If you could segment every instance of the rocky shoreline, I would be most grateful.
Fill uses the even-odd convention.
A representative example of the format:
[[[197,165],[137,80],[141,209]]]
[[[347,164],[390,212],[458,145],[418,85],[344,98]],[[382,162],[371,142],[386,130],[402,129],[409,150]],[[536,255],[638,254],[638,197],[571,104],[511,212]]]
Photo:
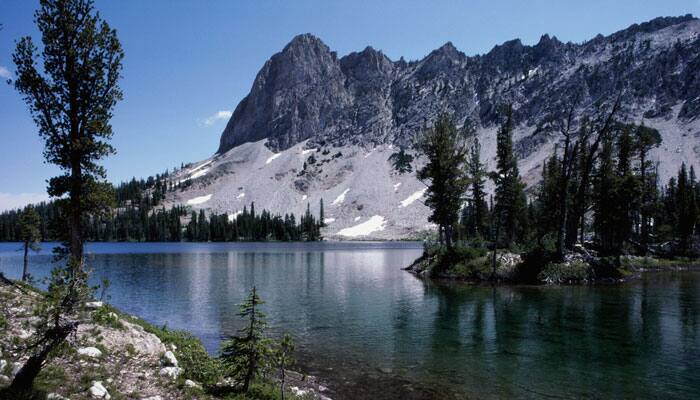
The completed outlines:
[[[610,258],[599,257],[582,249],[567,253],[563,260],[555,262],[540,254],[520,254],[506,251],[497,253],[495,272],[492,266],[492,252],[483,251],[465,256],[463,251],[450,254],[427,250],[409,266],[405,270],[423,279],[439,281],[456,281],[471,284],[560,284],[565,285],[588,284],[617,284],[640,278],[642,272],[679,271],[697,269],[700,265],[700,260],[692,259],[668,259],[651,257],[625,256],[621,257],[619,266]]]
[[[35,384],[41,398],[57,400],[66,399],[129,399],[149,400],[216,399],[195,377],[196,362],[206,363],[212,362],[200,342],[191,336],[154,327],[139,318],[124,314],[104,303],[96,301],[86,305],[90,310],[92,321],[81,324],[76,334],[69,337],[67,345],[44,367]],[[8,386],[27,358],[25,347],[32,336],[33,326],[38,320],[33,311],[41,293],[25,285],[0,279],[0,388]],[[308,399],[330,399],[323,393],[331,393],[317,378],[292,371],[286,371],[287,390],[292,397]],[[183,338],[179,347],[174,337]],[[222,381],[216,385],[224,387],[228,382]]]

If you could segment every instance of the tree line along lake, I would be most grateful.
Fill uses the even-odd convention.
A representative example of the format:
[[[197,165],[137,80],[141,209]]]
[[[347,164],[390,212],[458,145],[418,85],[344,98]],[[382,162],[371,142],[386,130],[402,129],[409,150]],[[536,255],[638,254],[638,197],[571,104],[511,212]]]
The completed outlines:
[[[581,398],[694,398],[700,391],[700,271],[646,273],[638,280],[618,285],[584,286],[492,286],[429,282],[403,271],[423,250],[421,242],[316,242],[312,243],[92,243],[88,245],[88,264],[94,280],[110,279],[109,302],[122,310],[160,326],[189,331],[201,339],[210,353],[217,354],[221,340],[241,327],[236,307],[254,284],[265,303],[271,334],[291,333],[297,343],[298,370],[321,377],[330,387],[332,398]],[[0,272],[13,279],[21,275],[22,253],[18,243],[0,243]],[[41,251],[30,256],[30,271],[37,279],[47,275],[52,265],[51,244],[44,243]]]

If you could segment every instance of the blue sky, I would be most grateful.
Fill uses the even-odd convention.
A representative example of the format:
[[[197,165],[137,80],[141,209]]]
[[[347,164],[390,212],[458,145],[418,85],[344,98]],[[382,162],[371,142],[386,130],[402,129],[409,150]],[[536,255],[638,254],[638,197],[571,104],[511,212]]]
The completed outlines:
[[[206,158],[217,149],[219,137],[230,112],[247,93],[258,70],[271,55],[281,49],[294,35],[309,32],[319,37],[341,56],[371,45],[394,59],[404,56],[408,60],[418,59],[448,41],[468,55],[484,53],[495,45],[516,37],[526,44],[535,44],[543,33],[549,33],[564,41],[582,42],[599,33],[607,34],[658,16],[700,14],[700,0],[481,1],[363,1],[298,0],[294,1],[180,1],[97,0],[96,7],[117,32],[126,54],[121,85],[125,98],[116,108],[113,123],[115,134],[113,142],[119,153],[105,161],[110,180],[117,182],[134,176],[144,177],[187,162]],[[3,82],[15,70],[10,60],[16,40],[23,35],[38,36],[32,20],[38,1],[24,0],[0,0],[0,22],[4,27],[0,34],[0,83],[0,210],[45,197],[45,180],[56,173],[55,168],[43,163],[41,142],[25,105],[13,88]]]

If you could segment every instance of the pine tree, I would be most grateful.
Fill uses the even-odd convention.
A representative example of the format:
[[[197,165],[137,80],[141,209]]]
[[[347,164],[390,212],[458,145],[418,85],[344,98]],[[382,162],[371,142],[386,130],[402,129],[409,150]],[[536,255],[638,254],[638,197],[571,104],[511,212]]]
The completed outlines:
[[[640,209],[640,242],[644,256],[647,252],[650,233],[652,216],[655,210],[658,206],[657,202],[658,192],[657,183],[655,174],[651,173],[652,163],[648,159],[648,154],[653,148],[657,147],[661,144],[662,140],[661,136],[657,130],[642,125],[635,128],[636,140],[636,146],[639,153],[639,168],[642,191]]]
[[[467,230],[468,234],[483,238],[488,235],[488,206],[485,199],[486,195],[484,189],[486,172],[485,167],[481,162],[481,158],[480,154],[481,148],[478,138],[475,138],[470,150],[469,159],[467,164],[467,168],[470,182],[469,189],[468,205],[466,214],[467,220]]]
[[[319,223],[320,227],[326,227],[325,221],[324,210],[324,205],[323,198],[321,198],[320,201]]]
[[[542,239],[548,235],[557,235],[557,246],[559,246],[559,230],[562,224],[561,207],[562,198],[560,194],[561,188],[562,173],[561,168],[562,164],[555,149],[554,154],[543,164],[542,179],[539,185],[535,202],[535,213],[538,245],[543,246]]]
[[[49,181],[49,196],[58,197],[69,196],[64,200],[66,220],[65,238],[72,268],[78,272],[82,269],[84,258],[83,221],[86,213],[97,211],[90,205],[103,205],[110,194],[105,192],[105,170],[96,162],[115,152],[108,141],[112,135],[110,120],[112,110],[123,95],[117,84],[122,66],[123,53],[115,32],[94,12],[91,0],[42,0],[35,16],[35,21],[42,35],[43,46],[41,52],[45,74],[41,73],[36,63],[38,50],[29,36],[19,40],[12,58],[17,67],[17,78],[14,82],[15,88],[22,94],[45,141],[45,156],[48,162],[55,164],[65,173]]]
[[[591,182],[600,151],[600,146],[607,140],[611,140],[614,131],[618,124],[615,119],[620,109],[621,97],[619,95],[612,104],[598,103],[594,112],[591,116],[587,115],[581,118],[577,144],[577,163],[574,182],[572,182],[571,205],[568,209],[566,219],[565,248],[572,249],[577,240],[583,242],[584,236],[586,214],[590,207],[591,197]]]
[[[35,22],[41,34],[43,46],[40,51],[29,36],[19,39],[12,58],[17,68],[14,87],[23,95],[45,144],[44,154],[46,161],[59,167],[63,174],[49,180],[48,195],[58,198],[64,220],[56,226],[63,245],[57,254],[67,260],[65,267],[56,267],[52,273],[47,292],[44,297],[37,330],[32,343],[27,346],[31,354],[14,378],[9,389],[14,394],[27,394],[47,360],[71,333],[75,332],[80,321],[78,317],[80,306],[91,294],[84,268],[84,234],[89,217],[102,213],[113,203],[113,192],[105,181],[106,173],[99,161],[114,152],[109,140],[112,135],[110,120],[114,107],[122,95],[118,85],[123,54],[116,32],[94,11],[92,2],[88,0],[41,0],[39,9],[35,14]],[[40,58],[43,62],[43,68],[36,64]]]
[[[609,252],[614,246],[613,241],[615,218],[616,211],[613,207],[614,189],[615,182],[613,152],[614,152],[612,140],[606,139],[603,144],[594,182],[594,227],[600,246],[604,251]]]
[[[629,241],[632,236],[635,218],[639,210],[639,199],[641,195],[641,188],[639,179],[634,173],[632,167],[632,163],[634,156],[634,145],[631,133],[631,127],[624,127],[620,133],[618,140],[617,168],[617,176],[615,182],[615,187],[614,200],[616,205],[615,221],[614,230],[615,234],[614,253],[618,258],[618,264],[625,243]]]
[[[417,177],[426,183],[427,187],[425,204],[431,209],[430,221],[438,225],[440,243],[451,249],[453,240],[454,226],[458,221],[463,199],[468,183],[464,168],[466,161],[466,149],[463,136],[457,129],[451,117],[446,114],[441,114],[432,128],[424,130],[417,143],[417,147],[427,159],[427,164],[417,172]]]
[[[525,239],[528,227],[527,220],[527,202],[524,191],[524,185],[520,178],[517,161],[512,148],[512,132],[513,128],[512,113],[512,106],[507,106],[505,120],[498,131],[497,136],[497,171],[493,177],[495,185],[495,211],[497,220],[496,232],[494,236],[494,241],[499,243],[501,231],[503,233],[504,245],[508,246],[514,242],[519,242]]]
[[[270,355],[270,341],[264,335],[266,325],[264,313],[259,309],[263,302],[258,296],[255,286],[253,286],[245,302],[241,304],[238,315],[246,320],[246,325],[238,331],[238,335],[232,337],[224,343],[221,357],[223,362],[228,368],[227,376],[233,379],[241,385],[242,392],[247,392],[252,382],[258,377],[262,376],[267,372]]]
[[[606,139],[601,153],[595,187],[594,225],[603,253],[616,256],[618,261],[624,246],[631,238],[633,231],[635,219],[639,209],[640,185],[639,179],[633,172],[632,166],[634,146],[629,126],[624,126],[619,132],[616,149],[616,157],[614,157],[615,147],[611,139]]]
[[[679,171],[677,181],[677,190],[675,194],[676,200],[676,216],[677,230],[676,236],[678,239],[680,252],[683,254],[688,254],[692,244],[692,240],[698,215],[698,206],[694,188],[691,180],[688,176],[686,165],[683,163]]]
[[[295,348],[293,340],[290,334],[285,333],[274,354],[274,363],[279,370],[280,382],[280,396],[282,400],[286,399],[285,398],[286,368],[291,367],[294,363],[295,359],[291,356]]]
[[[22,281],[27,281],[29,277],[28,270],[28,250],[39,251],[40,249],[39,244],[41,240],[40,231],[40,217],[33,206],[29,204],[22,212],[18,221],[18,229],[20,233],[20,238],[23,244],[24,257],[23,260],[23,266]]]

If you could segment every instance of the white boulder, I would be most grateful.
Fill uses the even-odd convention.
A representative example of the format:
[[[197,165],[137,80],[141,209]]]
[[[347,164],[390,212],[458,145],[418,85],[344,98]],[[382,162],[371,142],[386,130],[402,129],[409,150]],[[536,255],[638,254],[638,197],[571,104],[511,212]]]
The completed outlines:
[[[22,363],[18,362],[13,362],[12,365],[11,373],[13,377],[19,372],[23,365]]]
[[[106,388],[103,386],[101,381],[93,381],[92,385],[89,390],[91,397],[95,398],[108,400],[112,398],[111,397],[108,392]]]
[[[295,386],[292,386],[290,389],[293,395],[298,396],[296,397],[301,397],[305,396],[309,394],[309,391],[307,390],[301,389]]]
[[[202,386],[196,382],[189,379],[186,379],[184,383],[186,387],[193,388],[199,388]]]
[[[9,385],[11,382],[10,378],[4,375],[0,375],[0,385]]]
[[[169,367],[165,367],[160,370],[159,374],[162,376],[166,376],[172,379],[177,379],[177,378],[183,371],[183,369],[178,367],[171,366]]]
[[[103,306],[103,302],[101,301],[94,301],[92,302],[86,302],[85,305],[88,308],[95,309],[99,308]]]
[[[83,348],[79,348],[78,350],[78,354],[93,358],[97,358],[102,356],[102,352],[98,349],[95,347],[87,347]]]
[[[166,366],[171,366],[176,367],[178,366],[178,362],[173,352],[171,351],[166,351],[163,356],[163,364]]]

